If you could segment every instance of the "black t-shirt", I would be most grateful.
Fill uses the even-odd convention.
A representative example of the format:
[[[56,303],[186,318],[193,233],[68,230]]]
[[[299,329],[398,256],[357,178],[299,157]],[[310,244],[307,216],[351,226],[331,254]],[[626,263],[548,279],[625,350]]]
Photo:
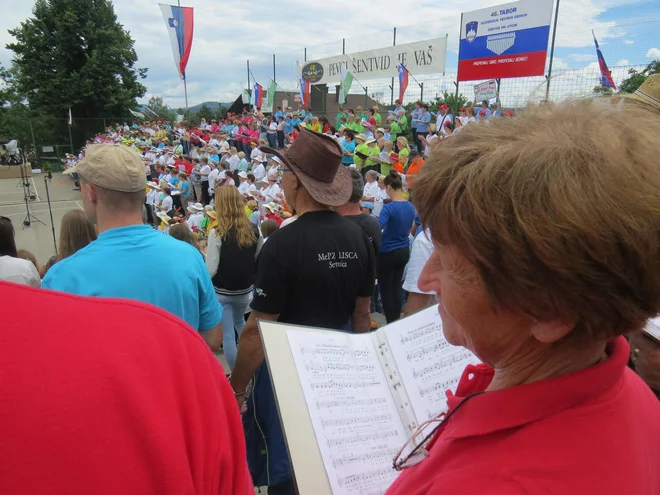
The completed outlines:
[[[354,310],[357,297],[371,297],[374,285],[375,255],[367,237],[359,226],[333,211],[319,211],[302,214],[296,221],[273,233],[262,248],[257,263],[256,293],[251,304],[253,310],[271,314],[280,314],[278,321],[303,325],[338,329],[345,327]]]
[[[371,242],[376,254],[379,253],[380,249],[382,234],[382,230],[378,221],[375,217],[363,213],[359,215],[344,216],[348,219],[358,224],[363,230]]]

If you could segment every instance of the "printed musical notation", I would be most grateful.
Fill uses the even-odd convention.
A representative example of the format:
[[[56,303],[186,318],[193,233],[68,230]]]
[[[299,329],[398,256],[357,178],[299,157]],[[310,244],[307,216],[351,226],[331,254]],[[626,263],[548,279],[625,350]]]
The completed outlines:
[[[298,330],[287,330],[287,336],[305,398],[319,448],[332,490],[334,495],[360,495],[384,493],[399,474],[392,468],[392,459],[407,439],[405,432],[377,356],[375,347],[369,334],[357,334],[347,335],[335,332],[311,333]]]
[[[480,361],[468,350],[462,347],[453,346],[446,341],[442,329],[442,322],[436,307],[421,312],[387,328],[386,335],[400,374],[400,378],[407,393],[418,423],[434,418],[447,408],[446,390],[454,390],[465,367],[469,364],[476,364]]]

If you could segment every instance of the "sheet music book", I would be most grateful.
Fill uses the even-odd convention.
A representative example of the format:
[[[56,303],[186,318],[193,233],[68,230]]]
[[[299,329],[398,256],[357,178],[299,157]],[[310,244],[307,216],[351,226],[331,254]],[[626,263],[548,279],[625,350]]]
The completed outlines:
[[[443,337],[441,320],[436,305],[371,333],[357,334],[264,321],[259,322],[261,335],[298,489],[301,495],[382,495],[400,474],[392,468],[395,455],[423,422],[435,417],[447,408],[445,390],[454,390],[466,365],[480,362],[469,350],[451,345]]]

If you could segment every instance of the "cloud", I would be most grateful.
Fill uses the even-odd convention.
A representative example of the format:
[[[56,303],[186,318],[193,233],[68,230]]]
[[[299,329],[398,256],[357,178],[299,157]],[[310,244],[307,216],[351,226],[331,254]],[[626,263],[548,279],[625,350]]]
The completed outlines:
[[[650,48],[646,54],[646,57],[651,58],[656,58],[654,59],[660,58],[660,49],[658,48]]]
[[[204,101],[229,101],[234,99],[247,84],[247,59],[254,78],[266,85],[273,72],[273,52],[276,56],[277,82],[286,89],[296,90],[296,61],[303,60],[306,46],[308,59],[341,54],[344,40],[347,53],[389,46],[393,41],[393,26],[397,26],[396,43],[400,44],[448,35],[447,77],[433,75],[425,79],[424,98],[429,98],[442,88],[452,89],[455,76],[461,13],[502,4],[506,0],[458,0],[438,6],[437,1],[421,0],[412,8],[400,0],[380,0],[375,10],[372,0],[338,0],[334,2],[311,2],[307,0],[283,0],[261,3],[257,12],[238,3],[217,2],[212,0],[197,0],[187,3],[195,6],[195,32],[191,56],[187,69],[189,104],[193,105]],[[183,85],[176,71],[164,22],[158,5],[151,0],[112,0],[118,18],[134,39],[139,59],[137,66],[150,68],[145,82],[149,93],[141,100],[146,102],[150,95],[160,95],[173,109],[184,106]],[[612,8],[628,6],[648,0],[561,0],[556,47],[567,49],[593,47],[591,28],[604,46],[612,39],[623,39],[626,33],[616,20],[603,21],[603,14]],[[33,2],[8,2],[0,19],[0,62],[9,66],[11,54],[3,46],[12,40],[6,30],[15,27],[30,14]],[[519,90],[524,97],[530,93],[544,92],[544,78],[503,81],[503,86]],[[589,62],[596,59],[593,55],[561,55],[565,60],[555,59],[555,69],[566,72],[569,62]],[[567,92],[580,92],[592,83],[590,74],[571,80]],[[347,22],[346,13],[368,12],[369,23],[356,30],[355,23]],[[369,91],[384,92],[389,103],[389,79],[369,83]],[[558,75],[556,81],[564,87],[569,80],[567,75]],[[659,49],[651,49],[647,57],[660,57]],[[472,91],[470,83],[460,87],[467,95]],[[624,52],[617,56],[636,60],[630,53]],[[639,57],[643,56],[643,47],[639,46]]]
[[[631,45],[635,44],[635,40],[629,39],[627,39],[622,42],[627,45]]]
[[[629,60],[625,59],[620,59],[615,65],[616,67],[620,67],[627,66],[631,65]]]
[[[596,58],[596,54],[571,54],[567,57],[572,60],[578,62],[585,62],[590,61]]]

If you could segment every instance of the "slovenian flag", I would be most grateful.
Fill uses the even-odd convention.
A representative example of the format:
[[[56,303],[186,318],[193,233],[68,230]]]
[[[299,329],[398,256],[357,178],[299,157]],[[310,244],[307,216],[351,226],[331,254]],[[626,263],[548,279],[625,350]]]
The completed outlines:
[[[399,95],[399,100],[402,104],[403,102],[404,95],[407,88],[408,84],[409,73],[407,68],[401,63],[397,64],[397,69],[399,77],[399,88],[400,86]]]
[[[181,79],[185,79],[185,71],[191,51],[193,36],[193,7],[180,7],[172,5],[159,4],[169,33],[174,56],[174,60]]]
[[[303,108],[310,108],[310,101],[311,85],[310,81],[301,76],[300,81],[300,91],[301,105],[303,105]]]
[[[601,86],[615,90],[617,89],[614,81],[606,63],[603,56],[593,30],[592,29],[592,33],[594,40],[597,52],[598,61],[601,73],[600,78],[600,82]]]
[[[263,91],[263,87],[259,84],[255,82],[253,87],[251,104],[257,109],[261,109],[264,92]]]

